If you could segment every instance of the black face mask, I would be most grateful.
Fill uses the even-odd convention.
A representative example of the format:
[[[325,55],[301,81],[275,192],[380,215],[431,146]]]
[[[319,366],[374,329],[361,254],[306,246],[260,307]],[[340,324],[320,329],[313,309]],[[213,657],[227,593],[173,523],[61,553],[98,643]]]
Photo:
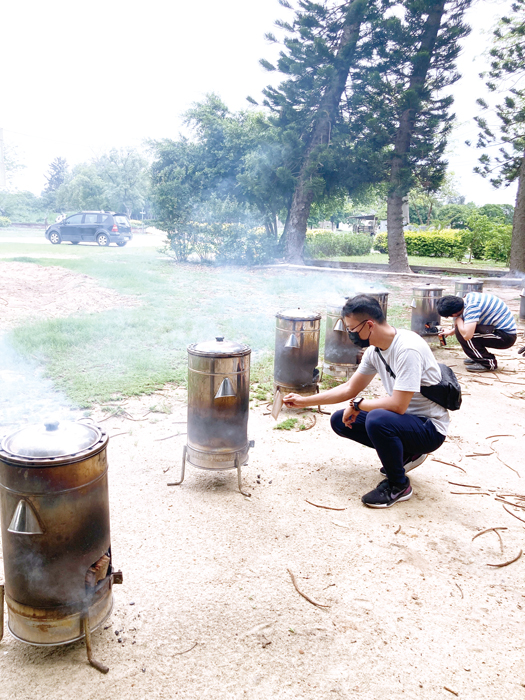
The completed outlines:
[[[365,339],[360,338],[358,331],[351,331],[347,330],[348,335],[352,343],[361,348],[366,348],[370,346],[369,338]],[[364,325],[365,321],[364,323],[360,325]],[[370,338],[370,333],[369,336]]]

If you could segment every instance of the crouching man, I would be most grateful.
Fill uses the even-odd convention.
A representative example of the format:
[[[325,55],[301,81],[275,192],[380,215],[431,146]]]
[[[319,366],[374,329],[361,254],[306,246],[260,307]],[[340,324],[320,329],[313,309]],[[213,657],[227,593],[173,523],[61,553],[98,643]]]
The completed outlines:
[[[448,411],[420,394],[420,387],[438,384],[441,378],[441,371],[427,343],[413,331],[398,330],[386,322],[379,303],[370,296],[360,295],[347,300],[342,314],[349,337],[357,345],[367,349],[356,371],[350,380],[340,386],[312,396],[301,396],[291,393],[284,397],[284,403],[289,407],[300,407],[334,404],[350,399],[348,408],[336,411],[331,418],[332,428],[338,435],[375,449],[382,464],[380,471],[385,477],[377,487],[362,497],[362,502],[369,507],[384,508],[412,497],[412,488],[406,473],[423,462],[429,453],[438,449],[445,439],[449,422]],[[359,397],[378,372],[388,395],[384,398],[372,399]]]

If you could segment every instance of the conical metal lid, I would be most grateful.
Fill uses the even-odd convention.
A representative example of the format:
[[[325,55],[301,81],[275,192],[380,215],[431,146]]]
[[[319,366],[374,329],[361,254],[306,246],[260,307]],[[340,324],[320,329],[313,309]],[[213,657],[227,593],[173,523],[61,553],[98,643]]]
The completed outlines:
[[[295,321],[311,321],[320,320],[322,314],[298,308],[296,309],[288,309],[277,313],[275,317]]]
[[[19,457],[44,458],[55,458],[76,454],[93,446],[100,440],[101,432],[96,426],[80,422],[60,421],[50,421],[43,424],[30,425],[4,438],[1,445],[1,449],[10,456]]]
[[[195,355],[225,357],[244,355],[251,353],[251,348],[244,344],[233,341],[227,341],[222,337],[218,337],[214,340],[204,341],[199,343],[195,343],[188,346],[188,352]]]

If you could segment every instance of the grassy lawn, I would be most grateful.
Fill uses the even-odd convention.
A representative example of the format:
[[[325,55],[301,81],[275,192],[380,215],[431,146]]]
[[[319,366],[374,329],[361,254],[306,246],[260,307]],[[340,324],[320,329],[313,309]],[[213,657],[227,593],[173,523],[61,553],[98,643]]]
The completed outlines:
[[[509,269],[504,263],[484,260],[473,260],[471,264],[466,261],[459,262],[450,258],[441,258],[417,256],[408,256],[409,265],[414,265],[434,267],[445,267],[456,268],[460,267],[465,269],[465,273],[468,273],[469,268]],[[347,262],[377,263],[388,264],[388,254],[374,253],[364,256],[340,256],[331,258],[336,261]]]
[[[272,390],[275,313],[287,308],[313,309],[324,313],[327,302],[362,287],[351,272],[347,275],[271,269],[221,268],[176,263],[159,253],[155,247],[56,246],[26,243],[4,243],[0,242],[0,255],[6,260],[61,267],[96,278],[102,286],[140,299],[140,306],[92,313],[78,313],[65,318],[33,321],[8,333],[8,340],[20,353],[30,356],[44,366],[47,376],[78,406],[87,407],[123,396],[149,393],[169,382],[185,385],[187,372],[187,344],[220,336],[247,343],[252,349],[252,383],[260,398]],[[400,327],[410,327],[410,308],[407,301],[397,298],[389,302],[389,321]],[[324,321],[321,336],[321,350],[324,346]],[[395,292],[397,288],[390,284],[389,291]]]

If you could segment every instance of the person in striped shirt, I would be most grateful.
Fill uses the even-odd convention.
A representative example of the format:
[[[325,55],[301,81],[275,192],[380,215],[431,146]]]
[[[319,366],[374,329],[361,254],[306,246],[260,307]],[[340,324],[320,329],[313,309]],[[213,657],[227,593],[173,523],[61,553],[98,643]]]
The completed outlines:
[[[437,301],[437,311],[443,317],[452,317],[454,321],[454,327],[443,334],[447,336],[455,334],[464,351],[468,357],[463,361],[467,366],[467,370],[473,372],[484,372],[497,370],[497,359],[487,348],[507,349],[516,343],[517,336],[517,328],[515,320],[508,306],[496,296],[488,293],[470,292],[463,299],[456,296],[445,296]]]

